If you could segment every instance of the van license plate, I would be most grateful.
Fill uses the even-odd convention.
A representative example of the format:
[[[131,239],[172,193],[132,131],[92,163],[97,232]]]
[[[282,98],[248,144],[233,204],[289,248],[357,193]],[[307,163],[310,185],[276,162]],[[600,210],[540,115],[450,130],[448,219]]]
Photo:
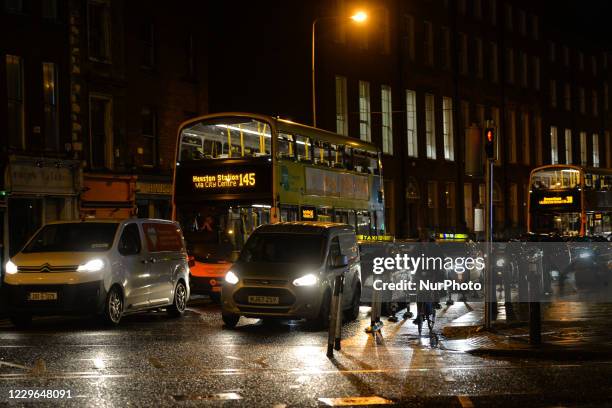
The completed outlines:
[[[275,304],[273,305],[279,304],[279,297],[263,296],[248,296],[248,301],[249,303],[258,304]]]
[[[30,292],[28,298],[28,300],[33,301],[50,301],[57,300],[58,298],[57,292]]]

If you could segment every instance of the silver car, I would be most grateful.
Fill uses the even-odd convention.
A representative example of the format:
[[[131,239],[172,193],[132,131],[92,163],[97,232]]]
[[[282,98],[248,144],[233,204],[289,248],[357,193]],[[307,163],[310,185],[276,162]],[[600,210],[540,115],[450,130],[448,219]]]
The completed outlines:
[[[28,325],[33,315],[95,314],[111,325],[118,325],[123,315],[156,308],[166,308],[170,315],[179,317],[184,313],[190,294],[188,275],[189,271],[183,235],[178,224],[170,221],[151,219],[130,219],[126,220],[96,220],[50,223],[39,229],[19,253],[14,256],[6,263],[3,289],[10,318],[16,326]]]
[[[250,236],[237,261],[227,273],[222,290],[222,318],[226,326],[234,328],[241,316],[269,319],[280,318],[294,319],[305,318],[316,325],[326,327],[329,320],[330,300],[335,277],[344,272],[343,308],[349,321],[358,317],[361,292],[361,270],[356,236],[353,228],[345,224],[318,222],[283,222],[258,227]]]

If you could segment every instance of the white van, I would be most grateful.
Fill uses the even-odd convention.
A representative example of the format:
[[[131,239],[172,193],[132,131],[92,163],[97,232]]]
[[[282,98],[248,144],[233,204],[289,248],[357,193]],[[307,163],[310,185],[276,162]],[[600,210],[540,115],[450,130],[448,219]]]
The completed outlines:
[[[114,325],[119,323],[123,315],[149,309],[166,307],[171,316],[182,316],[190,295],[187,256],[182,232],[178,224],[170,221],[151,219],[129,219],[125,220],[94,220],[50,223],[38,230],[21,251],[11,258],[5,265],[4,287],[9,315],[16,326],[23,326],[29,324],[33,315],[93,314],[101,316],[105,322]]]

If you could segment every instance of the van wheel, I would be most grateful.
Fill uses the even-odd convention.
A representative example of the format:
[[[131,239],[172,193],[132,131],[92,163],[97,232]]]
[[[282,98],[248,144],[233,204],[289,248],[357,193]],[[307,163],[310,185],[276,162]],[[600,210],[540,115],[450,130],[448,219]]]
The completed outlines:
[[[347,321],[353,321],[357,319],[359,315],[360,299],[361,295],[361,291],[358,287],[354,293],[351,305],[351,307],[348,312],[346,316],[347,317]]]
[[[308,323],[319,329],[328,329],[330,322],[330,309],[331,295],[329,291],[326,291],[320,306],[319,313],[317,317],[313,319],[308,319]]]
[[[21,329],[23,328],[27,328],[31,326],[32,320],[32,316],[29,314],[18,313],[20,314],[14,314],[10,315],[10,320],[13,324],[16,327]]]
[[[235,328],[239,321],[240,317],[239,315],[222,313],[222,319],[224,323],[224,325],[228,328]]]
[[[105,324],[112,326],[118,325],[122,317],[123,313],[123,299],[122,294],[120,290],[117,286],[113,286],[110,290],[107,296],[105,305],[105,309],[102,316],[102,319]]]
[[[174,293],[174,301],[172,305],[167,308],[168,314],[172,317],[181,317],[184,313],[186,308],[187,300],[187,290],[185,284],[181,281],[179,281],[176,286]]]

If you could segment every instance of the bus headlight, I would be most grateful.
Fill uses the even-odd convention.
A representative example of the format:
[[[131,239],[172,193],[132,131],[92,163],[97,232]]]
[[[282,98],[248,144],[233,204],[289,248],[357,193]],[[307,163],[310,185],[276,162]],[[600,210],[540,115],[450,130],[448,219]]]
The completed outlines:
[[[228,284],[234,285],[238,283],[239,281],[239,280],[238,276],[231,270],[227,272],[225,276],[225,282],[230,283]]]
[[[89,261],[84,264],[82,264],[77,267],[77,272],[97,272],[103,269],[105,265],[103,260],[99,259],[94,259]]]
[[[303,276],[294,280],[293,283],[294,286],[311,286],[315,285],[318,281],[318,277],[314,274],[311,273]]]
[[[18,272],[18,268],[16,264],[15,264],[10,260],[6,263],[5,268],[5,270],[7,274],[15,274]]]

